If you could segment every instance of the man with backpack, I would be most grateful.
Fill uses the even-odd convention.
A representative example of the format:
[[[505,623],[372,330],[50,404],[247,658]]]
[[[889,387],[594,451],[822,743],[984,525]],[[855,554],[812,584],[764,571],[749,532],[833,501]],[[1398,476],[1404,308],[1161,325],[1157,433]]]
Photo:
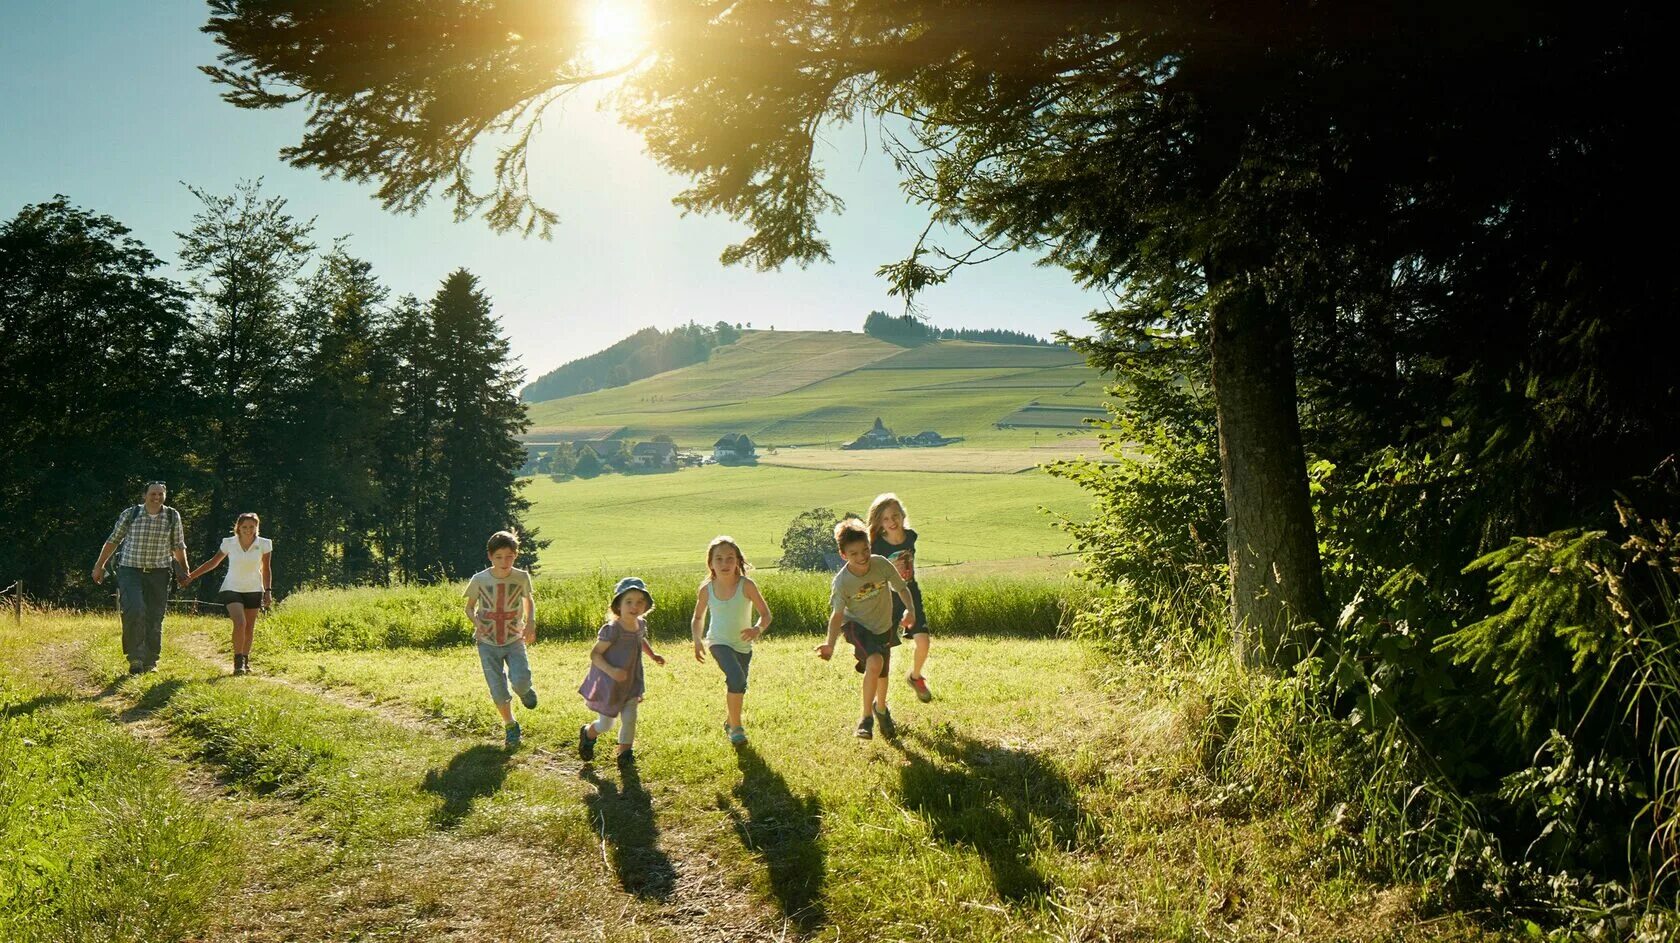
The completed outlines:
[[[182,521],[177,510],[164,504],[168,487],[161,481],[147,483],[144,503],[124,510],[102,549],[91,575],[95,583],[103,582],[107,562],[120,544],[116,572],[121,610],[123,648],[132,675],[155,670],[161,650],[161,633],[173,563],[179,566],[173,572],[184,575],[188,570]]]

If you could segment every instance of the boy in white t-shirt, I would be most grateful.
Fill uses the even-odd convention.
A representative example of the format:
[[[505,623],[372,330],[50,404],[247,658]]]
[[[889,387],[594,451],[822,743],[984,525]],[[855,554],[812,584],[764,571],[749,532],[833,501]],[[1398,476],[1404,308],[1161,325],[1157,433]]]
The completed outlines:
[[[259,536],[260,519],[256,513],[246,512],[237,517],[233,535],[224,538],[217,553],[203,564],[189,572],[183,583],[189,583],[200,575],[214,569],[224,559],[229,561],[228,571],[221,585],[217,601],[225,606],[233,626],[234,675],[250,674],[249,658],[254,638],[254,628],[260,611],[270,607],[272,600],[272,540]]]

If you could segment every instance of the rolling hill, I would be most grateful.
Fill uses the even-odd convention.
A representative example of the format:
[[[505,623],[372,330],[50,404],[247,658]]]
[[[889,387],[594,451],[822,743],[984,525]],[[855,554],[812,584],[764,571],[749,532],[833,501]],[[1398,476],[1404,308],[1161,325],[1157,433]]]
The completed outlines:
[[[947,436],[962,436],[970,447],[1017,447],[1033,441],[1038,428],[1053,434],[1084,431],[1083,416],[1102,416],[1104,378],[1066,348],[945,341],[905,349],[860,333],[750,331],[736,343],[717,349],[707,362],[663,373],[617,388],[531,404],[532,442],[617,434],[631,440],[667,433],[680,445],[704,448],[725,433],[746,433],[756,442],[780,446],[835,447],[868,429],[877,416],[900,434],[933,429]],[[1007,419],[1016,427],[1001,430],[995,425]]]

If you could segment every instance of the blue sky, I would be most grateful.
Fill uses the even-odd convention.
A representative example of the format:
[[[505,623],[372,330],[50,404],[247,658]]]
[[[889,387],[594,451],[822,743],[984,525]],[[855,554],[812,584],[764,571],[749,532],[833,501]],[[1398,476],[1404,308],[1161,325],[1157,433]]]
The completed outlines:
[[[905,202],[887,161],[854,126],[831,135],[823,159],[831,184],[847,202],[848,212],[824,221],[835,262],[768,274],[719,264],[717,255],[744,231],[726,219],[683,217],[669,201],[684,185],[643,155],[640,139],[582,100],[551,111],[532,153],[533,191],[562,217],[549,241],[494,234],[479,220],[455,223],[441,203],[412,216],[385,213],[366,186],[330,180],[283,165],[276,151],[300,138],[303,111],[249,112],[225,104],[196,66],[213,62],[217,47],[200,30],[208,9],[194,0],[0,0],[0,219],[61,192],[86,209],[114,216],[170,264],[198,205],[183,183],[227,193],[241,180],[262,177],[266,193],[286,197],[295,216],[316,218],[319,245],[342,236],[392,290],[430,297],[445,274],[462,265],[479,277],[529,378],[605,346],[640,327],[723,320],[788,329],[858,330],[869,309],[902,310],[873,271],[903,254],[923,226],[923,216]],[[1102,300],[1075,287],[1065,273],[1016,255],[962,273],[922,298],[925,313],[940,326],[1004,327],[1047,335],[1058,329],[1088,333],[1084,316]]]

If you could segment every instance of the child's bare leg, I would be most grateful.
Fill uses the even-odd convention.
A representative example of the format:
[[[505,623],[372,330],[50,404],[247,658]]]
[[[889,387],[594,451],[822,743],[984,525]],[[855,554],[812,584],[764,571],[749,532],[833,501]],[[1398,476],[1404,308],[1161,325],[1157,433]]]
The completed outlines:
[[[879,683],[881,679],[883,660],[880,655],[868,655],[865,665],[865,670],[861,686],[861,701],[860,720],[871,718],[873,704],[878,693]]]
[[[876,683],[876,694],[875,701],[876,709],[885,713],[888,709],[889,677],[884,670]]]
[[[511,700],[496,702],[496,706],[500,714],[505,725],[513,724],[513,718]]]
[[[930,647],[931,637],[928,633],[924,632],[914,636],[915,649],[910,677],[915,678],[922,678],[924,666],[927,659]]]
[[[617,753],[622,754],[632,750],[637,723],[638,711],[636,702],[633,698],[622,710],[619,719],[619,732],[617,748]]]
[[[745,694],[741,693],[728,692],[726,698],[728,724],[733,727],[742,726],[741,712]]]

